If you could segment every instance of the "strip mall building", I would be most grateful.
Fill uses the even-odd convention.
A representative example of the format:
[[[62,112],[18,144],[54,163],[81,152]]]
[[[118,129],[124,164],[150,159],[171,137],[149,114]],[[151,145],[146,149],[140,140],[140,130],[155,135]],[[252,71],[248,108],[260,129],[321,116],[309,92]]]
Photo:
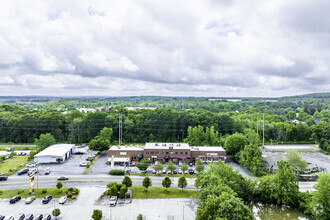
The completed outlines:
[[[140,145],[118,146],[112,146],[108,151],[108,164],[112,161],[116,163],[136,162],[142,159],[146,159],[153,163],[157,161],[162,162],[166,162],[171,161],[175,163],[187,162],[196,162],[197,158],[201,158],[200,159],[205,162],[210,161],[226,160],[226,151],[221,147],[208,147],[204,146],[192,147],[187,143],[146,143],[145,146]]]

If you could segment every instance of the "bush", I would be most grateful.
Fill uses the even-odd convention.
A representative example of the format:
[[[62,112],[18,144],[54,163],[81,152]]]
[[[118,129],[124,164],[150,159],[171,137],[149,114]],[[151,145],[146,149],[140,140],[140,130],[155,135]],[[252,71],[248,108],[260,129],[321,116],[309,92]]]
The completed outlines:
[[[113,169],[109,171],[109,174],[112,175],[124,175],[125,173],[125,171],[121,169]]]
[[[72,199],[76,199],[76,196],[72,196]]]
[[[56,217],[60,215],[61,214],[60,209],[56,208],[58,209],[54,209],[52,212],[52,215]]]
[[[70,192],[71,192],[75,189],[71,187],[67,190]]]
[[[125,198],[125,193],[126,195],[127,188],[125,184],[123,184],[120,190],[119,197],[120,198]]]
[[[142,214],[140,214],[137,216],[137,220],[143,220],[143,218]]]
[[[47,193],[47,190],[42,190],[42,193],[45,194]]]
[[[0,195],[4,194],[2,193],[4,192],[0,190]]]
[[[93,211],[92,218],[95,220],[101,220],[102,218],[102,210],[94,209]]]
[[[72,193],[68,193],[67,197],[70,198],[72,198]]]
[[[75,192],[77,196],[80,192],[80,190],[76,188],[75,191]]]

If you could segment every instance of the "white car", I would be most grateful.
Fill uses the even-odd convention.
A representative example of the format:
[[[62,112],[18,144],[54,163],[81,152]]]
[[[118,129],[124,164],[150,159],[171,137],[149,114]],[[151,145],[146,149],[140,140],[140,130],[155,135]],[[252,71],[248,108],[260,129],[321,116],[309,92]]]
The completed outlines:
[[[34,163],[30,163],[25,166],[27,167],[36,167],[36,164]]]
[[[81,162],[79,166],[87,166],[87,164],[91,164],[91,162],[89,161],[85,161]]]
[[[35,196],[30,196],[32,197],[28,197],[25,201],[25,204],[29,204],[33,202],[36,198]]]
[[[116,206],[117,200],[117,196],[111,196],[110,201],[110,206]]]
[[[67,196],[64,196],[59,199],[59,204],[64,204],[66,202],[67,198]]]
[[[183,174],[182,170],[180,170],[179,169],[178,174]]]

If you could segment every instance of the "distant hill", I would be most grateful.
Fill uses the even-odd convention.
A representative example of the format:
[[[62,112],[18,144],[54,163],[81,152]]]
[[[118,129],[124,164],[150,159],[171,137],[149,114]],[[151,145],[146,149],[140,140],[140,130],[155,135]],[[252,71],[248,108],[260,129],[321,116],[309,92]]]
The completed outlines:
[[[295,98],[293,99],[299,98],[297,99],[312,98],[330,98],[330,93],[309,93],[311,94],[307,94],[292,96],[285,96],[280,98],[285,99],[290,99]]]

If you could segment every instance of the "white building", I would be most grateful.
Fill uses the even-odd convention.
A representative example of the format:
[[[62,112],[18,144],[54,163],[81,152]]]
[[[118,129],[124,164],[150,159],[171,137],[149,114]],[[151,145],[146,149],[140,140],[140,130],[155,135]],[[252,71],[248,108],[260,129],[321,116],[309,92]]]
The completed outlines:
[[[38,163],[60,163],[64,162],[73,154],[76,147],[74,144],[56,144],[48,147],[34,156],[34,161]]]

